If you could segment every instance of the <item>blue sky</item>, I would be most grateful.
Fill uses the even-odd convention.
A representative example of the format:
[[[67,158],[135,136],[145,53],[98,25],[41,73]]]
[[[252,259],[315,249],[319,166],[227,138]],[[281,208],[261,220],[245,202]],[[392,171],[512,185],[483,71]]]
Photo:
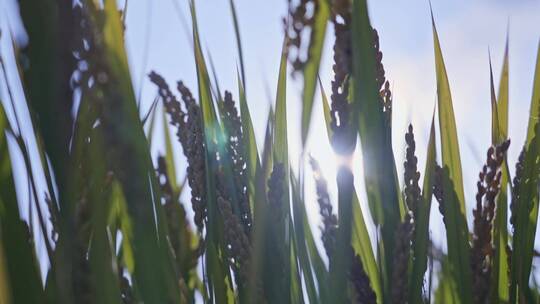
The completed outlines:
[[[528,0],[517,1],[489,0],[469,1],[464,0],[450,1],[433,0],[432,4],[451,87],[458,129],[464,173],[464,181],[469,217],[474,199],[477,175],[485,158],[485,153],[490,143],[490,114],[488,48],[491,52],[495,79],[498,84],[507,30],[510,38],[510,121],[509,134],[512,140],[509,155],[511,170],[523,143],[528,120],[535,60],[540,36],[540,1]],[[386,74],[391,83],[394,98],[393,111],[393,142],[399,172],[402,172],[405,128],[410,121],[414,124],[420,170],[423,171],[429,124],[436,97],[435,73],[431,24],[428,0],[379,0],[369,2],[371,22],[378,29]],[[172,84],[181,79],[196,92],[195,68],[191,46],[187,0],[130,0],[127,11],[127,45],[133,80],[137,92],[141,91],[142,111],[147,110],[157,91],[145,76],[151,69],[159,72]],[[261,143],[269,105],[274,98],[283,33],[282,19],[287,9],[285,0],[236,0],[244,52],[247,77],[247,95],[259,141]],[[235,37],[228,0],[198,0],[196,4],[203,48],[212,56],[222,89],[230,89],[236,97],[236,69],[238,62]],[[308,151],[321,161],[323,170],[330,182],[330,190],[336,189],[333,180],[335,175],[334,158],[326,139],[319,97],[317,96]],[[293,168],[297,168],[299,151],[300,101],[301,88],[298,81],[290,80],[288,84],[289,138]],[[17,41],[24,42],[25,38],[16,14],[16,7],[13,0],[0,0],[0,25],[5,32],[9,27],[15,32]],[[330,86],[332,57],[331,46],[333,31],[329,29],[324,57],[320,73],[325,89],[329,92]],[[307,178],[307,199],[312,201],[310,213],[313,225],[317,225],[318,218],[313,186]],[[437,207],[433,209],[433,236],[444,246]],[[0,46],[4,57],[9,57],[9,41],[3,36]],[[184,162],[181,153],[177,153],[178,164],[181,168]],[[363,179],[357,178],[358,189],[363,189]],[[356,161],[358,173],[362,170],[361,161]],[[24,109],[18,104],[22,116],[26,115]],[[123,6],[125,0],[118,0],[119,6]],[[6,93],[2,86],[2,97]]]

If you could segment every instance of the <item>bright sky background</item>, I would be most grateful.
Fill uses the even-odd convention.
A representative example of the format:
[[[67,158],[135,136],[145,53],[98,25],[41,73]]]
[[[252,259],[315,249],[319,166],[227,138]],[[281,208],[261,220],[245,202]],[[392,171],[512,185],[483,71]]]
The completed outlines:
[[[509,28],[510,46],[510,136],[513,140],[508,157],[512,168],[523,144],[528,117],[539,32],[540,1],[515,1],[510,4],[506,1],[459,1],[432,1],[432,3],[452,91],[460,143],[469,219],[476,191],[477,176],[485,159],[485,152],[490,144],[490,114],[488,48],[491,52],[495,81],[498,85],[507,31]],[[394,98],[393,111],[393,143],[399,170],[401,176],[404,151],[404,131],[409,122],[414,124],[420,170],[423,174],[428,133],[436,95],[432,32],[428,1],[399,1],[369,1],[371,22],[379,31],[386,74],[392,85]],[[161,73],[172,83],[180,78],[192,88],[196,88],[195,69],[187,26],[189,20],[187,1],[164,0],[159,2],[131,1],[128,6],[127,35],[134,79],[138,80],[141,74],[153,69]],[[236,2],[244,51],[247,77],[247,95],[259,141],[261,144],[270,102],[274,100],[283,34],[282,19],[286,12],[286,1],[241,0]],[[213,59],[222,89],[230,89],[237,96],[236,68],[238,61],[233,25],[227,0],[196,1],[203,46]],[[335,171],[333,153],[326,139],[319,96],[317,96],[308,148],[308,152],[320,160],[331,188],[335,190]],[[293,168],[297,168],[299,153],[300,100],[301,88],[298,81],[289,80],[288,91],[289,143]],[[325,53],[320,74],[326,91],[330,92],[333,29],[329,28]],[[308,205],[316,226],[318,216],[309,169],[306,179]],[[143,101],[148,105],[157,91],[146,79],[142,84]],[[441,234],[438,209],[436,205],[432,214],[435,220],[433,232]],[[364,182],[358,176],[356,182],[361,190]],[[362,171],[361,161],[357,161],[357,173]]]
[[[490,108],[488,48],[491,52],[496,86],[499,80],[506,35],[509,27],[510,53],[510,119],[509,134],[512,141],[509,153],[509,164],[513,173],[515,162],[523,144],[528,121],[535,61],[540,35],[540,1],[534,0],[506,1],[502,0],[456,1],[433,0],[432,5],[451,87],[464,171],[464,182],[469,219],[476,191],[476,181],[490,143]],[[429,2],[425,0],[379,0],[369,2],[371,22],[378,29],[387,79],[391,82],[394,99],[393,108],[393,143],[398,169],[401,176],[404,151],[404,135],[407,124],[412,121],[415,131],[420,172],[423,173],[428,132],[436,96],[435,72]],[[161,73],[174,88],[176,80],[182,80],[196,92],[196,77],[192,51],[187,0],[130,0],[127,11],[127,43],[133,81],[137,92],[141,92],[142,112],[146,111],[156,94],[156,89],[145,76],[151,69]],[[286,0],[236,0],[246,68],[247,96],[259,142],[261,144],[270,103],[274,101],[283,33],[282,18],[287,12]],[[197,6],[202,45],[212,58],[219,78],[221,88],[231,90],[237,99],[236,69],[238,62],[236,44],[228,0],[198,0]],[[307,151],[320,161],[331,190],[335,193],[335,173],[333,153],[327,141],[318,91]],[[298,168],[300,114],[299,110],[301,89],[299,82],[290,80],[287,88],[290,156],[294,168]],[[15,10],[14,0],[0,0],[0,25],[5,32],[10,24],[18,41],[25,41]],[[329,28],[327,43],[320,73],[326,92],[330,93],[333,30]],[[306,180],[308,206],[313,225],[318,226],[318,215],[311,172],[307,165]],[[434,238],[444,247],[444,240],[438,227],[442,224],[437,206],[433,204],[432,223]],[[9,53],[9,41],[3,37],[0,46],[3,53]],[[183,168],[184,160],[178,144],[178,164]],[[357,173],[357,187],[363,190],[363,182]],[[357,161],[355,169],[359,174],[362,170],[361,161]],[[119,6],[123,6],[124,0],[118,0]]]

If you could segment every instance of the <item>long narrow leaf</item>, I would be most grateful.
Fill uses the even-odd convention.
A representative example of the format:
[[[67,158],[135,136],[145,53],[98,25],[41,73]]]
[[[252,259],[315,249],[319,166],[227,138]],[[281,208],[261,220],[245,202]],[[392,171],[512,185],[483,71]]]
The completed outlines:
[[[354,0],[353,4],[351,33],[352,39],[352,46],[355,51],[353,55],[352,83],[353,91],[353,102],[355,106],[362,149],[365,181],[369,205],[372,209],[372,215],[376,224],[381,226],[382,239],[379,245],[383,283],[384,296],[389,296],[389,282],[392,273],[395,239],[395,232],[400,219],[403,208],[400,200],[398,180],[396,174],[396,169],[389,130],[385,124],[385,119],[381,99],[376,81],[375,51],[373,47],[373,30],[370,24],[366,0]]]
[[[496,209],[494,221],[493,236],[495,248],[495,257],[493,262],[492,277],[492,284],[499,287],[493,288],[492,297],[492,302],[508,302],[509,298],[508,290],[509,282],[508,273],[509,267],[506,247],[508,244],[508,238],[507,221],[508,223],[507,210],[508,206],[507,199],[507,193],[509,174],[506,165],[502,167],[500,190],[496,200]],[[508,68],[509,70],[508,55],[508,37],[507,39],[499,87],[498,101],[496,98],[490,63],[490,75],[492,118],[492,144],[496,145],[507,139],[508,129],[508,112],[509,96],[508,91],[509,83]]]
[[[539,194],[538,184],[540,167],[538,158],[540,154],[540,123],[537,121],[540,113],[540,45],[539,43],[535,72],[528,130],[524,151],[523,174],[521,177],[521,182],[512,190],[518,193],[516,200],[511,203],[514,205],[513,216],[515,217],[513,243],[513,249],[511,267],[511,278],[510,301],[525,302],[532,301],[532,294],[529,288],[529,278],[531,271],[535,237],[537,225]]]
[[[432,16],[433,37],[434,42],[439,118],[443,172],[443,195],[448,252],[448,260],[458,289],[458,293],[462,303],[471,303],[472,299],[471,280],[471,274],[469,256],[468,230],[465,215],[465,206],[460,154],[455,120],[449,84],[434,20]]]
[[[366,273],[370,280],[371,287],[375,293],[377,298],[377,303],[382,303],[383,297],[382,284],[378,267],[372,247],[364,217],[356,191],[353,193],[352,210],[352,230],[351,243],[355,252],[359,255]]]

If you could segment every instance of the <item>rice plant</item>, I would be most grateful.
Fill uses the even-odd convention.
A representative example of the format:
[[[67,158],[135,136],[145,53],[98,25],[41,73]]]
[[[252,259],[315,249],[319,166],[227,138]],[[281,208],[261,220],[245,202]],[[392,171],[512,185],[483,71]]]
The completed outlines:
[[[540,47],[535,66],[534,84],[525,144],[508,139],[509,69],[507,46],[497,95],[491,70],[491,144],[478,177],[472,222],[467,224],[462,166],[451,93],[435,23],[432,17],[437,90],[437,99],[427,147],[417,146],[412,124],[402,138],[406,146],[404,164],[397,163],[391,140],[393,114],[391,88],[385,74],[378,32],[371,25],[365,0],[289,0],[284,23],[284,35],[275,101],[264,130],[255,130],[245,92],[246,78],[235,3],[229,0],[239,56],[238,87],[222,92],[201,48],[195,1],[190,0],[193,50],[198,87],[189,88],[184,82],[168,83],[157,70],[149,72],[146,80],[154,84],[157,96],[148,113],[140,113],[124,45],[124,17],[115,0],[41,1],[19,0],[20,15],[30,42],[25,46],[13,43],[13,53],[0,56],[5,101],[0,102],[0,303],[478,303],[539,303],[540,289],[532,277],[539,203],[540,167]],[[302,80],[301,145],[305,144],[312,123],[324,123],[329,141],[337,157],[337,193],[331,193],[317,160],[301,152],[315,174],[306,176],[303,164],[294,169],[290,160],[299,157],[289,150],[286,88],[289,71]],[[333,29],[333,74],[329,96],[322,88],[318,75],[328,25]],[[443,219],[447,250],[434,246],[429,233],[430,208],[439,209]],[[321,97],[325,121],[311,122],[312,110],[318,93]],[[362,208],[354,181],[363,176],[369,208]],[[158,128],[165,135],[161,155],[152,155],[153,135]],[[510,147],[522,150],[513,177],[506,155]],[[319,228],[310,226],[307,206],[316,206],[322,220]],[[361,145],[363,171],[353,166],[352,156]],[[317,201],[306,200],[306,182],[315,184]],[[365,218],[372,218],[377,234],[375,240],[370,239]],[[19,68],[9,70],[2,59],[13,54]],[[10,79],[19,80],[25,95],[15,96]],[[183,153],[187,169],[180,173],[174,157]],[[30,113],[30,122],[21,121],[16,109],[22,107]],[[417,150],[426,149],[426,164],[418,164]],[[399,183],[397,166],[404,166],[403,185]],[[264,143],[258,145],[254,134],[265,132]],[[27,180],[16,187],[16,176],[25,175]],[[38,157],[31,156],[30,143],[36,146]],[[39,185],[37,175],[44,177],[45,185]],[[3,33],[2,39],[11,39],[11,33]]]

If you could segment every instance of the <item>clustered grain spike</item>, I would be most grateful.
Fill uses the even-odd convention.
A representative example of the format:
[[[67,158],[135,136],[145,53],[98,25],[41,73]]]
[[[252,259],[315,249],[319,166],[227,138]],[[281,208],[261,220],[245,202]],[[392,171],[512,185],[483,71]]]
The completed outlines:
[[[377,88],[382,91],[384,85],[386,81],[385,76],[385,72],[384,67],[382,61],[383,55],[381,50],[380,49],[379,35],[376,29],[373,29],[373,46],[375,51],[376,73],[376,80]]]
[[[229,263],[237,275],[237,282],[242,288],[246,286],[249,278],[249,270],[251,246],[243,228],[242,224],[238,218],[233,212],[230,200],[228,198],[223,192],[223,190],[218,190],[223,187],[218,186],[217,197],[217,204],[223,218],[225,239],[228,245]],[[223,183],[224,177],[221,171],[218,174],[218,182]]]
[[[268,202],[272,215],[274,223],[280,223],[283,221],[284,217],[283,211],[285,202],[284,201],[284,189],[283,185],[286,174],[284,165],[281,163],[274,164],[272,172],[267,184],[268,188]]]
[[[392,276],[392,287],[391,291],[392,303],[404,303],[405,299],[408,299],[408,294],[409,290],[407,273],[409,262],[412,243],[412,236],[414,232],[414,220],[417,215],[419,206],[421,199],[421,190],[418,184],[420,174],[417,169],[417,159],[415,155],[416,144],[414,138],[413,128],[411,123],[405,136],[405,140],[407,145],[406,152],[406,156],[404,164],[404,190],[405,202],[408,210],[402,223],[399,224],[396,233],[396,239],[395,254],[393,262],[394,266]]]
[[[383,56],[380,46],[379,36],[377,30],[373,27],[373,47],[375,52],[376,74],[376,84],[379,91],[380,99],[383,111],[385,115],[386,126],[390,126],[391,122],[392,99],[392,95],[389,82],[385,79],[385,71],[384,66],[382,62]]]
[[[416,147],[412,125],[409,125],[408,130],[405,136],[405,140],[407,145],[406,152],[406,158],[404,164],[404,170],[405,198],[406,204],[414,219],[416,217],[419,203],[421,198],[421,190],[419,186],[419,182],[420,174],[417,169],[417,163],[418,161],[415,155],[415,149]]]
[[[331,2],[332,4],[332,22],[334,26],[335,36],[335,40],[333,48],[334,54],[334,62],[333,66],[334,78],[332,81],[331,100],[331,126],[335,136],[331,139],[334,150],[340,154],[349,154],[354,150],[356,141],[356,128],[354,128],[355,119],[349,99],[350,78],[352,70],[352,55],[351,20],[352,5],[350,0],[335,0]],[[381,106],[381,110],[384,114],[385,120],[385,124],[388,129],[391,125],[392,96],[389,83],[385,78],[385,71],[382,62],[382,53],[380,49],[379,36],[376,30],[372,28],[372,44],[374,55],[376,72],[375,79],[379,95]]]
[[[337,217],[333,212],[327,187],[327,183],[321,172],[318,162],[314,158],[310,156],[310,164],[314,173],[314,177],[316,185],[317,199],[319,206],[319,210],[323,224],[321,228],[322,232],[321,236],[325,250],[329,260],[332,260],[334,251],[336,244],[336,237],[338,226],[338,221]],[[365,271],[361,261],[360,256],[355,253],[354,249],[351,245],[348,249],[349,258],[351,259],[351,267],[348,272],[348,277],[352,292],[351,297],[352,303],[376,303],[376,297],[375,293],[371,287],[369,279]]]
[[[287,268],[286,262],[289,257],[285,250],[283,237],[284,237],[283,229],[286,225],[285,221],[286,219],[285,208],[288,206],[285,200],[285,189],[284,185],[286,176],[286,172],[284,164],[280,162],[273,163],[272,171],[267,182],[267,203],[268,201],[267,209],[269,213],[267,221],[269,225],[266,234],[272,247],[266,249],[272,251],[274,260],[272,272],[277,273],[281,279],[276,285],[283,286],[285,282],[287,282],[286,276],[289,275]]]
[[[206,173],[205,152],[204,133],[202,123],[201,111],[190,91],[182,82],[178,82],[177,88],[181,95],[186,111],[183,111],[180,103],[171,91],[163,78],[155,72],[151,72],[149,76],[151,81],[158,87],[158,92],[163,101],[165,108],[171,119],[171,124],[177,127],[177,136],[181,144],[188,163],[187,171],[188,183],[191,189],[191,200],[194,213],[194,221],[199,231],[202,232],[207,211],[206,192]]]
[[[246,159],[245,144],[241,120],[230,92],[225,90],[224,99],[221,103],[222,113],[222,118],[227,134],[227,147],[232,165],[236,195],[241,214],[241,220],[245,231],[250,234],[252,226],[252,217],[250,207],[248,192],[248,177]]]
[[[248,235],[242,220],[234,213],[230,199],[230,195],[227,190],[226,184],[227,184],[226,178],[222,167],[216,173],[216,177],[217,185],[216,189],[217,199],[217,205],[223,219],[225,240],[227,244],[228,263],[235,273],[236,283],[242,291],[251,286],[256,289],[254,295],[258,303],[262,303],[264,299],[264,294],[261,282],[258,281],[251,285],[253,267],[251,254],[252,248]]]
[[[190,270],[196,267],[198,255],[196,251],[191,248],[192,238],[191,232],[186,217],[186,213],[183,205],[178,202],[179,193],[175,193],[171,184],[167,170],[166,160],[163,156],[159,156],[157,160],[157,167],[156,172],[158,181],[164,202],[163,205],[167,222],[167,229],[169,237],[169,241],[174,254],[177,270],[181,276],[185,276]],[[182,278],[187,280],[187,277]]]
[[[488,303],[489,295],[491,267],[493,252],[494,250],[491,237],[493,221],[495,214],[495,200],[500,188],[501,173],[500,169],[509,146],[510,141],[508,140],[497,146],[488,148],[486,163],[479,174],[479,180],[477,184],[476,206],[473,211],[474,223],[472,243],[471,260],[470,262],[473,274],[474,295],[475,303]]]
[[[331,127],[334,133],[331,139],[334,150],[340,154],[350,154],[354,150],[356,142],[356,134],[354,126],[354,118],[348,101],[349,91],[349,83],[352,64],[351,21],[351,3],[347,0],[336,0],[332,2],[332,22],[334,26],[335,40],[333,48],[334,54],[333,58],[334,62],[333,66],[334,78],[332,81],[331,94]]]
[[[328,258],[332,255],[333,249],[335,246],[338,221],[336,216],[333,212],[327,187],[327,181],[323,176],[316,158],[310,157],[310,164],[314,173],[314,177],[316,186],[317,197],[317,201],[319,205],[319,212],[322,218],[322,223],[321,230],[322,234],[321,238]]]
[[[409,296],[408,275],[408,270],[411,247],[411,241],[414,228],[410,214],[406,214],[403,222],[399,224],[396,233],[396,244],[394,253],[391,294],[392,303],[408,303],[407,300]]]
[[[444,170],[437,164],[436,163],[434,174],[433,190],[433,194],[435,198],[439,204],[439,210],[441,214],[443,217],[443,222],[446,223],[445,210],[444,206],[443,193],[444,189],[443,188]]]
[[[516,236],[518,235],[518,224],[528,221],[528,214],[530,214],[534,205],[531,200],[521,196],[523,193],[527,193],[533,186],[537,192],[540,175],[540,163],[536,154],[538,153],[538,143],[540,140],[540,124],[538,121],[534,127],[534,134],[529,143],[524,145],[520,153],[516,166],[515,175],[513,179],[513,184],[510,208],[510,222],[514,236],[513,248],[508,247],[508,260],[509,270],[512,267],[511,262],[513,259],[512,255],[521,244],[518,244],[519,240]],[[527,208],[526,210],[525,218],[520,218],[519,208]],[[526,206],[520,207],[521,204],[525,204]],[[527,175],[532,172],[532,176]],[[519,268],[519,264],[514,266]]]
[[[376,294],[371,287],[369,278],[366,273],[359,255],[355,254],[353,248],[350,249],[352,261],[351,267],[349,273],[349,280],[352,287],[352,293],[351,302],[357,304],[377,304]]]
[[[289,0],[288,3],[288,18],[284,19],[285,31],[287,38],[286,53],[287,51],[288,58],[293,68],[293,76],[298,72],[303,71],[310,57],[310,47],[313,34],[314,34],[313,27],[315,21],[315,17],[320,7],[320,0],[300,0],[296,6]],[[305,41],[308,31],[311,36],[308,41]],[[307,45],[307,53],[304,57],[303,50]]]
[[[186,130],[186,124],[185,119],[187,114],[182,110],[181,105],[174,94],[170,90],[168,85],[162,76],[153,71],[151,71],[149,75],[150,80],[156,85],[158,89],[158,93],[163,102],[166,112],[169,114],[171,123],[174,126],[178,128],[177,133],[178,138],[181,143],[186,141],[185,136],[187,134],[182,130]]]
[[[514,233],[516,228],[517,209],[517,205],[519,200],[519,192],[517,190],[522,182],[524,172],[524,168],[525,156],[526,147],[524,146],[518,158],[516,165],[515,174],[513,180],[513,189],[517,189],[514,191],[512,191],[512,197],[510,207],[511,213],[510,220]]]

